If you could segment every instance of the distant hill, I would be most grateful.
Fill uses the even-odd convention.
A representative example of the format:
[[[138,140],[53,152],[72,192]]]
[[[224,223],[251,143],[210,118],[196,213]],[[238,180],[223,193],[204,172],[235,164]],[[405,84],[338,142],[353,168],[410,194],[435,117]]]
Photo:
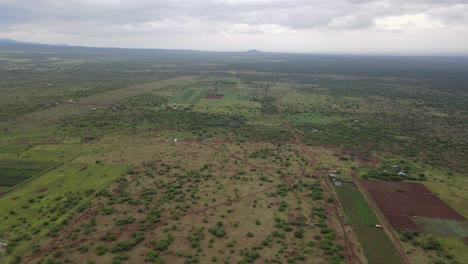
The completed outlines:
[[[42,44],[38,43],[30,42],[19,41],[10,39],[0,39],[0,43],[3,44],[21,44],[38,45],[45,45],[47,44]]]
[[[0,43],[17,43],[18,41],[7,39],[0,39]]]
[[[130,48],[108,47],[102,47],[80,46],[71,45],[60,43],[62,44],[46,44],[40,43],[19,41],[10,39],[0,39],[0,47],[7,47],[15,49],[20,49],[33,50],[37,49],[41,50],[45,50],[75,52],[119,52],[142,53],[148,53],[146,52],[155,53],[213,53],[208,51],[204,52],[196,50],[178,49],[168,49],[146,48]]]
[[[251,49],[251,50],[246,51],[246,53],[255,54],[260,54],[261,52],[260,51],[255,49]]]

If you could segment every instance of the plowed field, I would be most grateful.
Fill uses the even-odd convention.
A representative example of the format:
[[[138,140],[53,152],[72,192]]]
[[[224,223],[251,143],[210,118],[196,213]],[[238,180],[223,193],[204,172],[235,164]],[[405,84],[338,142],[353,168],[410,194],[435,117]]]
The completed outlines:
[[[393,182],[374,180],[362,180],[363,184],[382,211],[390,223],[394,228],[409,229],[418,229],[418,227],[410,217],[416,216],[464,221],[466,219],[450,207],[423,185],[418,183]]]

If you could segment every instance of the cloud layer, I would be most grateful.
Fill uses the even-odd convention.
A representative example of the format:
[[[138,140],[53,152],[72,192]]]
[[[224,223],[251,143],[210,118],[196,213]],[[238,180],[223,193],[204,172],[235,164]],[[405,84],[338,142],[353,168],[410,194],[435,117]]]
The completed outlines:
[[[149,0],[98,0],[14,0],[8,1],[0,0],[0,38],[7,38],[54,43],[66,43],[80,45],[158,48],[183,48],[209,50],[242,50],[252,48],[273,51],[367,53],[468,53],[468,45],[462,36],[468,36],[468,0],[286,0],[169,0],[165,1]]]

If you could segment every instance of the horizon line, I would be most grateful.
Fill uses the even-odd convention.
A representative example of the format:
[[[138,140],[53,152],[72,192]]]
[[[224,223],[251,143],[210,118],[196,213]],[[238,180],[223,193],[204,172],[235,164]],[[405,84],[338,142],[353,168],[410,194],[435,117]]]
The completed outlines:
[[[399,52],[336,52],[332,51],[328,52],[323,52],[315,51],[317,52],[303,51],[276,51],[268,50],[264,51],[254,48],[246,50],[207,50],[201,49],[179,48],[176,49],[172,48],[160,48],[154,47],[150,48],[128,47],[96,46],[76,45],[72,45],[64,43],[44,43],[2,38],[4,39],[0,39],[0,43],[20,44],[29,45],[36,45],[60,47],[79,48],[102,49],[112,49],[135,50],[154,50],[177,51],[199,52],[216,53],[240,53],[263,54],[281,54],[304,55],[318,55],[341,56],[386,56],[393,57],[391,56],[400,57],[468,57],[468,53],[433,52],[423,53]]]

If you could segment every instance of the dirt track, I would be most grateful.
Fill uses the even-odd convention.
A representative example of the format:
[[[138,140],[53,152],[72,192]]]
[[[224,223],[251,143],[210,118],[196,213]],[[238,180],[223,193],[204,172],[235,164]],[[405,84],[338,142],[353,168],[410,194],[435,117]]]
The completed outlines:
[[[363,263],[357,255],[346,231],[344,221],[341,217],[339,213],[338,197],[334,191],[330,191],[329,186],[325,183],[321,177],[324,171],[317,171],[316,174],[318,181],[323,189],[323,193],[330,197],[334,198],[334,203],[328,203],[325,207],[326,212],[329,225],[333,230],[337,231],[337,228],[341,228],[341,232],[343,235],[343,239],[342,243],[344,244],[345,254],[347,263]],[[307,149],[305,145],[290,124],[289,120],[284,116],[280,108],[277,105],[278,114],[283,117],[284,123],[287,127],[295,139],[297,144],[299,144],[301,151],[301,155],[306,158],[310,161],[311,166],[316,166],[317,162],[312,153]],[[340,227],[336,227],[333,222],[333,216],[340,223]]]
[[[122,230],[117,226],[108,230],[93,233],[93,234],[85,239],[80,240],[72,243],[75,246],[91,241],[98,241],[99,237],[109,232],[115,233],[117,238],[126,233],[134,232],[139,230],[139,223],[127,224],[123,230]],[[278,185],[272,185],[268,187],[239,197],[234,199],[230,202],[223,202],[196,210],[187,212],[185,215],[205,213],[209,210],[219,208],[217,207],[229,206],[233,204],[242,201],[243,199],[258,195],[274,189]],[[59,242],[58,238],[54,238],[39,252],[27,256],[25,263],[31,263],[36,260],[44,254],[53,249],[62,248],[66,248],[70,243],[69,241],[65,242]],[[86,211],[80,215],[69,225],[65,229],[61,231],[58,237],[62,237],[74,227],[86,220],[96,212],[99,211],[99,208],[93,208]],[[287,179],[280,179],[272,172],[273,168],[264,167],[253,164],[249,162],[245,162],[249,166],[261,170],[267,175],[282,181],[288,184]],[[222,149],[210,144],[204,144],[194,141],[190,142],[201,146],[210,148],[219,151],[223,151]],[[155,224],[155,228],[162,226],[169,218],[165,219],[161,219],[161,221]],[[240,161],[244,159],[232,153],[229,157]],[[128,184],[136,180],[134,175],[131,180],[126,184]],[[291,185],[295,182],[292,182]]]

